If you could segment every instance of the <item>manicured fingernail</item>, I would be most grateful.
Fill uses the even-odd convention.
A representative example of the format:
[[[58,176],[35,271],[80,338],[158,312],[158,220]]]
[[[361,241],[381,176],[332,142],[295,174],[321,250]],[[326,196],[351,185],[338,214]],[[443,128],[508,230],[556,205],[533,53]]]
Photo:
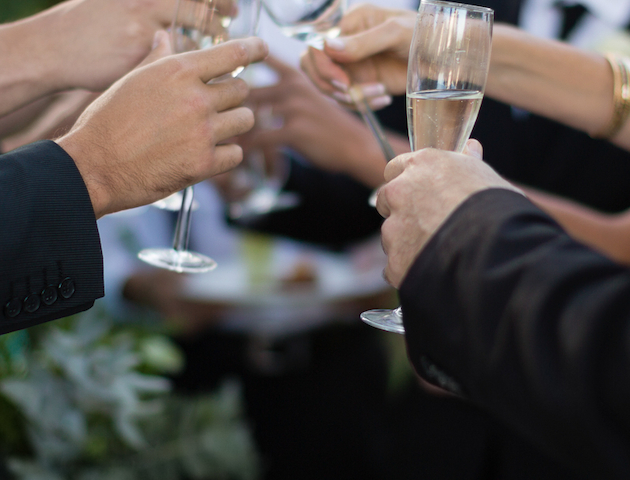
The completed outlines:
[[[332,95],[336,100],[341,102],[344,103],[349,103],[347,104],[353,103],[352,98],[349,94],[340,92],[333,92]]]
[[[370,99],[369,102],[370,106],[374,109],[378,109],[383,108],[391,104],[392,102],[392,97],[388,95],[384,95],[382,96]]]
[[[364,96],[369,97],[378,97],[386,95],[386,90],[384,85],[380,83],[373,84],[363,85],[361,88]]]
[[[339,38],[331,38],[326,40],[326,44],[329,48],[340,51],[345,49],[346,47],[346,42]]]
[[[343,92],[347,92],[349,88],[350,87],[346,84],[340,81],[334,79],[330,81],[332,82],[331,83],[334,87]]]
[[[159,31],[156,31],[154,35],[153,40],[152,49],[155,49],[159,44],[161,35]]]

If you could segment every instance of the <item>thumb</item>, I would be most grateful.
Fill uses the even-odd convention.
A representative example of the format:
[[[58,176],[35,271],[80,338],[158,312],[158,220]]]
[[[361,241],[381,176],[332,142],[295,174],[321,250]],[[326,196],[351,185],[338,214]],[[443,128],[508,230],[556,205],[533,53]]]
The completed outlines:
[[[141,67],[149,64],[157,60],[172,54],[172,48],[169,34],[164,30],[159,30],[155,32],[153,42],[153,46],[151,51],[139,65]]]
[[[464,154],[468,154],[481,160],[483,159],[483,148],[480,142],[474,139],[467,140],[467,142],[463,152]]]

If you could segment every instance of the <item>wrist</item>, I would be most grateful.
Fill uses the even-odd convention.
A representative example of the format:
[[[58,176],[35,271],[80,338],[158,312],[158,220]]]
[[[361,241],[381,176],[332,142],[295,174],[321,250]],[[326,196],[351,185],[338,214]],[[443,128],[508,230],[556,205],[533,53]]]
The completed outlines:
[[[109,207],[109,192],[107,187],[108,183],[107,176],[102,174],[94,165],[108,165],[106,160],[94,161],[99,155],[106,157],[107,153],[105,148],[98,144],[92,141],[87,143],[78,138],[74,131],[56,140],[56,142],[74,161],[82,177],[88,191],[94,211],[96,219],[97,219],[112,211]]]

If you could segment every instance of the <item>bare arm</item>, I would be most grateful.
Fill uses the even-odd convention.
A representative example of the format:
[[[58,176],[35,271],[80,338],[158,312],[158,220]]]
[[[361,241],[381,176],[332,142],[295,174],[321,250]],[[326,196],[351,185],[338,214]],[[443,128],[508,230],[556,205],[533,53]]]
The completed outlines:
[[[495,25],[490,69],[486,91],[487,96],[549,118],[594,135],[604,130],[609,123],[613,112],[613,73],[603,55],[586,51],[555,41],[540,39],[509,25]],[[414,26],[414,14],[408,11],[389,10],[371,6],[363,6],[350,11],[344,19],[344,35],[328,42],[324,52],[311,49],[302,58],[302,67],[318,88],[329,95],[341,85],[348,86],[354,81],[382,83],[390,94],[404,94],[409,43]],[[624,149],[630,149],[630,121],[610,140]]]
[[[608,62],[599,54],[579,49],[560,42],[537,38],[511,26],[497,25],[494,30],[492,54],[486,94],[495,99],[524,109],[594,135],[604,130],[610,120],[613,110],[613,74]],[[624,128],[614,139],[615,143],[630,150],[630,128]]]
[[[563,228],[577,240],[594,248],[603,254],[621,263],[630,264],[630,210],[617,214],[608,214],[597,211],[567,199],[531,189],[526,189],[527,197],[544,210],[563,226]]]
[[[168,26],[174,9],[174,0],[150,0],[141,2],[125,0],[68,0],[52,8],[26,19],[0,26],[0,51],[2,55],[2,68],[0,72],[0,116],[10,112],[48,94],[73,88],[82,88],[98,91],[103,90],[138,64],[151,50],[154,33]]]

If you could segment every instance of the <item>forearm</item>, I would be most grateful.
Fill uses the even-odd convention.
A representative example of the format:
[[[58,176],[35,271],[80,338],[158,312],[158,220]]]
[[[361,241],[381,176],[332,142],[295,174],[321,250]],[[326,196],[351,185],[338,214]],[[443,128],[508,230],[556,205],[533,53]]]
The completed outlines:
[[[489,190],[472,197],[449,218],[416,260],[400,290],[409,355],[415,366],[426,375],[423,365],[430,361],[455,380],[468,397],[554,455],[595,478],[629,478],[630,466],[626,453],[630,445],[630,419],[627,413],[629,389],[627,329],[630,324],[630,277],[627,270],[572,240],[548,217],[521,196],[508,192]]]
[[[20,21],[0,26],[0,49],[3,53],[2,61],[3,65],[0,71],[0,115],[4,115],[49,94],[64,88],[59,73],[62,54],[58,49],[51,45],[54,40],[55,33],[51,30],[50,13],[44,13]]]
[[[366,132],[365,139],[361,142],[344,142],[347,149],[344,159],[346,166],[343,172],[365,185],[371,188],[377,188],[384,183],[383,172],[387,162],[381,149],[376,139],[370,132]],[[410,150],[409,142],[407,138],[393,131],[386,131],[386,137],[390,144],[396,155],[409,152]]]
[[[579,241],[591,246],[616,261],[626,264],[630,264],[630,248],[628,240],[629,236],[627,214],[609,214],[597,211],[570,200],[530,189],[526,189],[527,195],[531,200],[560,223],[567,232]]]
[[[613,79],[612,70],[602,55],[578,49],[559,42],[539,39],[515,28],[505,25],[496,25],[494,29],[492,55],[486,93],[489,97],[524,109],[594,135],[604,130],[612,117],[613,107]],[[626,126],[614,139],[615,143],[625,148],[630,148],[630,127]]]

